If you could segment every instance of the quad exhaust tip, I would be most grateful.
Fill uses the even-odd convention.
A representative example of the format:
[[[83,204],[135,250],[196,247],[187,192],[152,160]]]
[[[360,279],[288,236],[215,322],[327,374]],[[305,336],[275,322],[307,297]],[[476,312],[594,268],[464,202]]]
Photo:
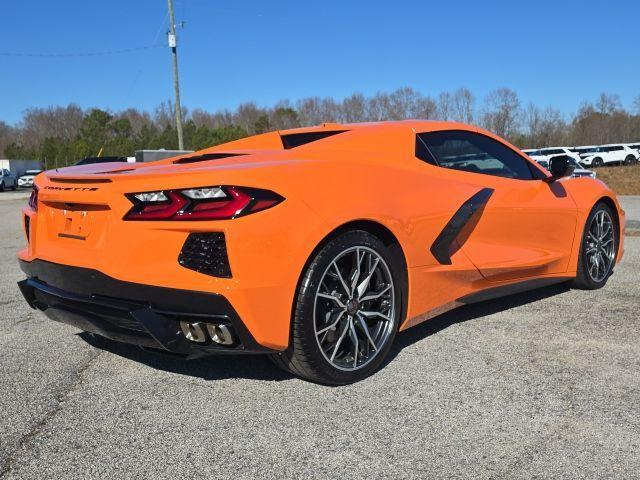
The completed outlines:
[[[235,341],[231,326],[227,324],[223,323],[218,324],[201,322],[191,322],[181,321],[180,326],[183,333],[188,340],[197,343],[206,343],[208,339],[217,344],[222,345],[232,345]]]

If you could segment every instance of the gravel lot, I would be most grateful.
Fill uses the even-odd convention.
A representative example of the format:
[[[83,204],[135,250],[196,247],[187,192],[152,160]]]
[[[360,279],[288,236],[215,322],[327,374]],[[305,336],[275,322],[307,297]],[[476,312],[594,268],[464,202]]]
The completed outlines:
[[[14,255],[23,241],[19,218],[20,200],[0,201],[0,404],[0,478],[282,478],[433,477],[498,478],[513,477],[638,478],[640,470],[640,237],[628,237],[626,257],[605,289],[587,293],[558,286],[458,309],[400,335],[386,368],[357,385],[335,388],[317,386],[285,375],[261,357],[224,357],[188,362],[169,359],[123,345],[109,344],[104,350],[93,346],[76,329],[47,320],[24,303],[15,284],[21,277]],[[640,221],[640,197],[626,197],[624,207]]]

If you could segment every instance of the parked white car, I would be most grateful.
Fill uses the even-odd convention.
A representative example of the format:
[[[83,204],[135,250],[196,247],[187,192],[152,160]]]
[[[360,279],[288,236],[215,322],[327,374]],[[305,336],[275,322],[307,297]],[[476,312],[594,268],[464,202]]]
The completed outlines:
[[[627,144],[627,146],[631,149],[636,151],[639,156],[640,154],[640,143],[636,143],[632,144]]]
[[[579,152],[580,159],[580,163],[585,166],[589,166],[598,167],[609,164],[632,164],[637,162],[640,154],[636,151],[623,144],[610,144],[593,147],[577,147],[573,150]]]
[[[27,170],[24,175],[18,178],[18,187],[25,188],[32,188],[34,183],[34,177],[43,171],[41,170]]]
[[[548,147],[550,148],[545,148],[533,150],[525,150],[523,151],[532,158],[537,161],[548,161],[551,157],[559,155],[566,155],[571,158],[577,161],[580,161],[580,158],[577,154],[566,147]]]

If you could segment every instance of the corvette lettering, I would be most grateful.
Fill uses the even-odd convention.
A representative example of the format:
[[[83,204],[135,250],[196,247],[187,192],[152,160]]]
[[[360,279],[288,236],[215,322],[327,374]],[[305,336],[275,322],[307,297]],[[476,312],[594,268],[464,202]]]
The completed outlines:
[[[45,186],[44,189],[47,190],[71,191],[97,191],[99,187],[69,187],[49,186]]]

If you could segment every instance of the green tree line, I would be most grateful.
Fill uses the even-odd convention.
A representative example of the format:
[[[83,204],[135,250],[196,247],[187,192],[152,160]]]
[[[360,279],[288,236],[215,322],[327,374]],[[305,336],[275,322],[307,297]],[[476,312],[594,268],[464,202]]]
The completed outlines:
[[[567,116],[552,106],[523,105],[517,93],[509,88],[499,88],[489,93],[480,104],[468,89],[462,88],[432,96],[424,95],[407,86],[391,92],[381,92],[369,97],[356,93],[342,100],[314,97],[301,99],[294,103],[288,100],[281,101],[271,107],[260,107],[251,102],[242,104],[232,111],[226,110],[209,112],[202,109],[184,110],[184,142],[187,149],[196,150],[258,133],[330,122],[346,123],[364,121],[400,120],[410,118],[450,120],[480,125],[506,138],[521,148],[533,148],[564,145],[568,146],[640,141],[640,95],[629,109],[624,109],[618,95],[602,93],[592,102],[583,102],[578,111]],[[84,110],[75,104],[27,109],[21,121],[12,126],[0,121],[0,156],[8,158],[38,159],[45,161],[47,168],[70,165],[85,157],[98,155],[131,156],[138,149],[177,149],[178,143],[174,120],[175,111],[171,102],[162,102],[152,113],[133,108],[115,112],[95,108]]]

